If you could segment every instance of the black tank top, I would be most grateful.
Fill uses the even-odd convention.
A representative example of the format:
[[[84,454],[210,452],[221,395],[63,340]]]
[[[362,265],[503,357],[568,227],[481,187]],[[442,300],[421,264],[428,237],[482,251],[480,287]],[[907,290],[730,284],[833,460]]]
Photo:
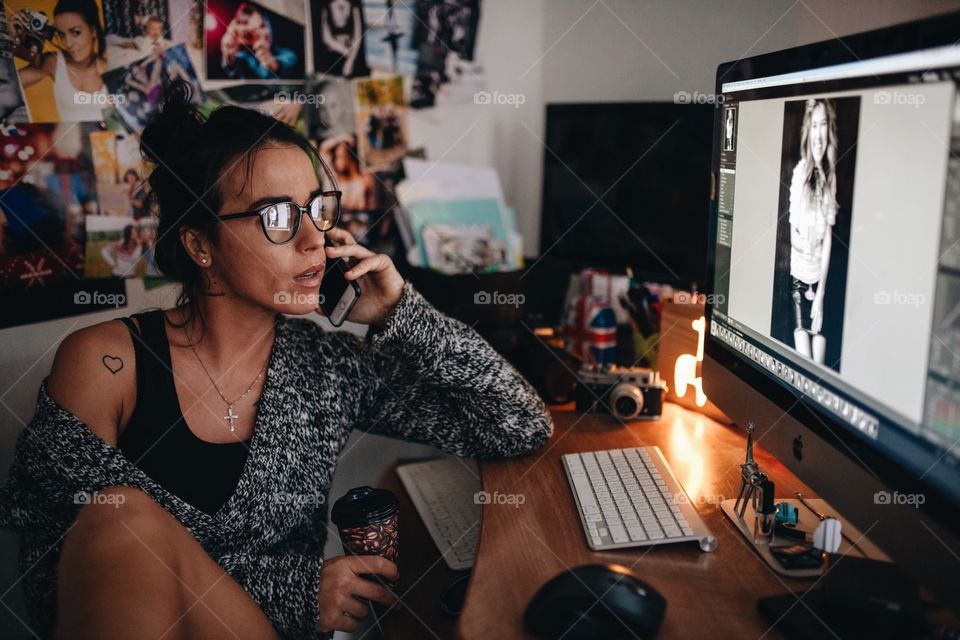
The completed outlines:
[[[137,395],[134,411],[118,442],[118,449],[137,466],[167,490],[212,516],[223,506],[235,490],[248,454],[249,441],[218,444],[201,440],[189,428],[185,421],[176,393],[163,311],[156,310],[133,315],[139,320],[140,331],[130,317],[121,318],[132,335],[136,360]]]

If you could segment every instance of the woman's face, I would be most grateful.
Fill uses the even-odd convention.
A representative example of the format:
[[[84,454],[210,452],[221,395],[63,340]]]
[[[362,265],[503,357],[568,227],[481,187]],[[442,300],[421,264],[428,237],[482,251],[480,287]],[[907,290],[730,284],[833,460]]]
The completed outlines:
[[[256,217],[242,218],[219,223],[217,242],[213,249],[213,268],[218,281],[222,282],[228,294],[264,308],[291,314],[304,314],[313,311],[317,305],[316,297],[325,264],[324,233],[317,230],[308,216],[303,216],[297,236],[287,244],[277,245],[269,242],[263,233],[260,219]],[[226,175],[222,186],[225,197],[220,213],[225,214],[255,209],[276,201],[293,201],[303,207],[320,185],[307,154],[297,146],[273,146],[261,149],[255,155],[248,181],[245,162],[240,162]],[[298,279],[297,275],[313,271],[318,272],[311,279]]]
[[[157,20],[150,20],[146,26],[146,33],[150,40],[155,42],[161,39],[163,35],[163,26],[161,22]]]
[[[822,103],[818,103],[813,109],[811,113],[811,117],[809,135],[810,154],[816,164],[820,166],[826,148],[828,135],[828,121],[825,107]]]
[[[94,31],[85,21],[80,13],[67,12],[54,16],[54,23],[59,39],[60,46],[73,62],[80,63],[87,61],[93,54],[96,37]]]
[[[346,25],[350,15],[350,10],[351,8],[349,0],[332,0],[330,4],[330,11],[332,21],[337,28],[342,28]]]

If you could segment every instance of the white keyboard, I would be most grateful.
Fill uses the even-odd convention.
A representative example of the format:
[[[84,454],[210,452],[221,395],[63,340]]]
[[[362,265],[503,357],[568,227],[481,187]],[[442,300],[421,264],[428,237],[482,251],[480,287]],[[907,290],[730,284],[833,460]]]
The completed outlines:
[[[712,551],[716,546],[716,539],[699,516],[658,447],[653,446],[568,454],[561,457],[583,525],[589,548],[603,550],[689,541],[697,541],[703,551]]]
[[[482,504],[475,497],[481,490],[478,468],[475,461],[451,458],[445,458],[399,466],[397,472],[414,505],[446,563],[453,570],[462,570],[472,567],[479,542]]]

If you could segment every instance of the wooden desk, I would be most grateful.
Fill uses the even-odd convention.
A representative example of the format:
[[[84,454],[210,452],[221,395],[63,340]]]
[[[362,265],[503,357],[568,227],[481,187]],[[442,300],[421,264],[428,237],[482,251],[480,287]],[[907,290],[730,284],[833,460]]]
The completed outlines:
[[[391,613],[386,623],[391,640],[430,638],[497,639],[531,638],[523,632],[522,615],[530,599],[547,580],[569,568],[588,563],[618,563],[631,569],[668,599],[668,609],[658,638],[781,638],[756,613],[757,598],[809,588],[813,582],[787,579],[771,573],[720,511],[720,500],[736,497],[745,444],[745,433],[667,402],[662,419],[656,422],[635,422],[624,428],[613,418],[574,413],[571,406],[554,410],[555,434],[543,448],[525,457],[480,462],[484,491],[524,495],[522,506],[487,504],[483,505],[481,540],[464,610],[458,621],[442,614],[437,605],[450,574],[392,469],[384,476],[382,486],[395,490],[402,502],[400,589],[406,608]],[[719,543],[714,553],[703,553],[694,542],[618,551],[596,552],[589,550],[559,457],[569,452],[658,445]],[[798,490],[812,496],[813,492],[757,444],[754,457],[776,484],[778,495],[791,495]]]

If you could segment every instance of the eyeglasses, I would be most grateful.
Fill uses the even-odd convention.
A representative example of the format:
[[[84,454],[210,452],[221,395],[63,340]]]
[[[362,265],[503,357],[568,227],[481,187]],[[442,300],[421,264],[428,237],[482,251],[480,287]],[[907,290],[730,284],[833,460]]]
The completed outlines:
[[[300,230],[302,214],[307,213],[318,231],[325,232],[334,227],[339,219],[342,191],[324,191],[317,194],[303,207],[293,202],[284,202],[272,203],[255,210],[217,216],[220,221],[247,217],[260,216],[262,232],[269,241],[275,244],[284,244],[294,239]]]

